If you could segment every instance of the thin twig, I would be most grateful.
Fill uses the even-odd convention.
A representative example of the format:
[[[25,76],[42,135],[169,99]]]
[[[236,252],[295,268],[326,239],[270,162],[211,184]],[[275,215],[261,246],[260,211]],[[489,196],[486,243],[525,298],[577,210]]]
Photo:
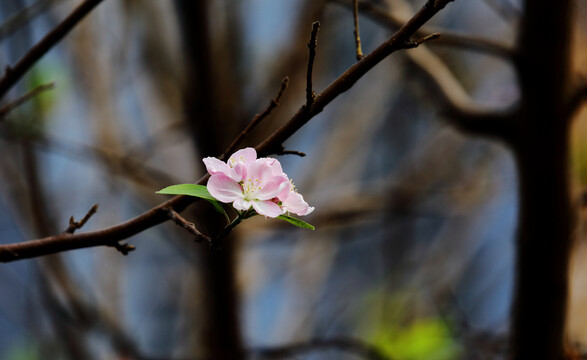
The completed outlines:
[[[3,39],[11,34],[15,32],[20,28],[30,23],[31,20],[35,17],[43,13],[55,0],[39,0],[17,12],[11,16],[5,21],[0,25],[0,39]]]
[[[293,150],[284,150],[280,152],[279,155],[296,155],[301,157],[305,157],[306,155],[305,153]]]
[[[113,247],[124,256],[128,255],[128,253],[136,249],[135,246],[130,245],[126,243],[114,242],[116,243],[111,244],[107,244],[107,246],[109,246]]]
[[[583,76],[579,76],[577,83],[574,87],[571,94],[570,93],[567,109],[568,118],[570,119],[581,106],[587,99],[587,79]]]
[[[511,60],[515,54],[514,50],[509,46],[504,45],[488,39],[454,32],[445,29],[441,29],[430,27],[421,27],[414,35],[423,36],[426,34],[438,32],[442,33],[442,37],[433,43],[439,45],[456,47],[464,50],[480,52],[485,54],[497,56],[507,60]],[[394,31],[400,28],[408,20],[391,13],[388,10],[369,1],[359,1],[359,9],[364,14],[384,26],[389,28]],[[349,8],[353,5],[347,0],[329,0],[335,3]]]
[[[66,228],[65,233],[70,234],[72,234],[77,230],[84,226],[87,221],[88,221],[90,217],[96,213],[98,208],[98,204],[94,204],[83,218],[79,221],[75,221],[74,217],[72,215],[69,220],[69,225],[67,229]]]
[[[289,77],[285,76],[282,80],[280,88],[277,94],[271,101],[267,108],[260,114],[256,115],[247,126],[234,140],[220,157],[220,159],[224,159],[236,150],[237,147],[247,134],[272,112],[273,109],[279,105],[281,98],[288,86],[289,82]]]
[[[41,85],[26,93],[6,105],[0,109],[0,122],[5,118],[7,114],[19,106],[30,100],[41,93],[55,88],[55,83],[54,82],[50,83]]]
[[[306,342],[274,347],[257,349],[251,351],[252,354],[263,359],[280,359],[298,356],[305,353],[314,353],[318,351],[335,350],[351,353],[358,355],[365,359],[372,360],[388,360],[392,359],[385,355],[377,348],[359,339],[342,337],[331,339],[313,339]]]
[[[60,23],[48,33],[34,46],[12,67],[7,67],[4,75],[0,80],[0,99],[4,97],[6,94],[27,71],[48,51],[60,41],[92,10],[104,0],[86,0],[76,8]]]
[[[200,232],[196,227],[194,223],[188,221],[170,207],[162,209],[167,213],[168,217],[178,225],[186,230],[191,234],[195,236],[195,240],[200,243],[205,242],[209,244],[211,243],[211,238],[208,236]]]
[[[315,94],[312,89],[312,76],[314,59],[316,54],[317,39],[317,35],[320,25],[319,21],[317,21],[312,24],[312,30],[310,40],[308,44],[309,52],[309,57],[307,70],[306,95],[306,104],[305,106],[306,112],[309,112],[315,97]]]
[[[434,33],[425,36],[421,38],[414,41],[408,41],[404,44],[404,48],[409,49],[415,48],[428,41],[431,40],[437,39],[441,37],[441,33]]]
[[[354,32],[356,48],[356,57],[357,61],[360,61],[364,56],[363,51],[362,53],[360,34],[359,28],[358,7],[358,0],[353,0],[353,12],[354,28]]]

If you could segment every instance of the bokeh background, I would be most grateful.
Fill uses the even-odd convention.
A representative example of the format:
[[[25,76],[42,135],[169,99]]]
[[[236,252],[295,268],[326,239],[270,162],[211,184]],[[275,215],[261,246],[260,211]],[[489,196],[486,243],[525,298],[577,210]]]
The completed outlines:
[[[302,230],[274,220],[250,219],[238,227],[221,255],[214,255],[175,225],[168,222],[128,239],[137,249],[125,257],[111,248],[94,248],[0,265],[0,359],[216,359],[222,348],[236,345],[245,351],[247,358],[358,359],[369,348],[388,359],[504,359],[512,288],[514,243],[517,212],[516,168],[509,150],[500,143],[464,135],[448,125],[416,57],[439,62],[476,105],[500,108],[513,104],[519,98],[515,74],[507,57],[431,41],[420,48],[394,54],[377,66],[287,141],[286,149],[304,152],[306,156],[285,155],[278,158],[305,198],[316,210],[304,220],[316,226],[316,231]],[[154,192],[170,184],[194,182],[205,173],[201,158],[219,154],[257,113],[264,111],[286,75],[291,81],[279,105],[241,146],[255,145],[292,116],[305,100],[307,47],[312,21],[320,20],[313,89],[319,92],[355,62],[352,13],[346,1],[302,0],[213,0],[207,1],[105,0],[67,37],[49,52],[5,98],[11,99],[42,84],[54,82],[56,87],[12,111],[0,125],[0,243],[19,242],[65,231],[70,216],[80,219],[95,202],[100,208],[81,231],[99,229],[121,223],[168,199]],[[0,2],[0,68],[14,63],[80,2],[65,0],[16,0]],[[431,28],[456,32],[513,47],[522,10],[517,0],[476,0],[453,2],[430,22]],[[587,306],[581,220],[573,265],[569,333],[571,343],[587,343]],[[578,198],[587,179],[586,114],[579,112],[573,131],[573,177]],[[360,13],[362,48],[367,54],[393,32],[369,12]],[[206,204],[197,203],[182,214],[208,234],[218,228],[218,220]],[[585,4],[578,2],[574,57],[576,69],[585,68]],[[374,0],[369,2],[384,12],[407,19],[424,1]]]

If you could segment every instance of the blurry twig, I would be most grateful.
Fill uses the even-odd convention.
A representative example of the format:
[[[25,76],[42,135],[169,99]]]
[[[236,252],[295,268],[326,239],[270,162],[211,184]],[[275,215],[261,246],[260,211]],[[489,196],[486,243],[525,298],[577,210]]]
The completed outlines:
[[[195,236],[197,242],[205,242],[209,244],[212,242],[210,237],[200,232],[193,223],[186,220],[178,213],[171,208],[164,208],[163,211],[165,211],[171,220],[175,222],[178,225],[186,230],[190,233]]]
[[[10,17],[0,25],[0,39],[4,38],[15,32],[15,31],[29,23],[35,17],[43,13],[55,0],[39,0],[19,11]]]
[[[0,121],[4,120],[7,114],[9,113],[17,107],[21,105],[30,100],[41,93],[55,88],[55,83],[54,82],[50,83],[41,85],[26,93],[6,105],[0,109]]]
[[[267,108],[260,114],[256,115],[247,126],[234,140],[220,157],[220,159],[224,159],[236,150],[237,147],[244,137],[264,119],[271,113],[273,109],[279,105],[281,98],[288,86],[289,82],[289,78],[287,76],[282,79],[280,88],[276,96],[271,101]]]
[[[367,343],[359,339],[342,337],[341,338],[325,339],[313,339],[306,342],[288,345],[256,349],[251,350],[252,354],[263,359],[280,359],[290,357],[299,356],[300,354],[327,350],[337,350],[345,352],[353,353],[365,359],[374,360],[392,360],[374,346]]]
[[[521,12],[519,8],[518,8],[508,0],[484,0],[484,2],[506,21],[510,22],[515,20],[521,17]]]
[[[317,21],[312,24],[312,30],[310,40],[308,44],[309,51],[309,55],[307,71],[306,86],[306,101],[305,109],[308,113],[315,98],[315,94],[312,89],[312,76],[314,59],[316,54],[317,39],[317,35],[320,25],[321,24]]]
[[[427,35],[420,38],[414,41],[408,40],[404,45],[405,49],[410,49],[415,48],[428,41],[437,39],[441,37],[441,33],[433,33],[428,35]]]
[[[356,48],[356,57],[357,61],[360,61],[364,56],[363,52],[362,52],[360,36],[359,26],[358,11],[358,0],[353,0],[353,12],[354,28],[354,32]]]
[[[96,213],[98,208],[98,204],[94,204],[83,218],[79,221],[75,221],[74,217],[72,215],[69,220],[69,225],[65,232],[65,233],[72,234],[78,229],[79,229],[84,226],[87,221],[88,221],[90,217]]]
[[[48,51],[60,41],[92,10],[103,0],[85,0],[76,8],[60,23],[48,33],[35,45],[12,67],[7,67],[4,75],[0,80],[0,99],[4,97],[6,94],[27,71]]]
[[[569,102],[567,106],[567,110],[569,117],[573,115],[579,108],[587,99],[587,80],[584,76],[580,76],[578,84],[576,85],[571,94]]]
[[[435,45],[441,45],[457,47],[467,50],[480,52],[504,58],[508,60],[513,58],[514,52],[512,48],[502,44],[486,39],[469,35],[460,34],[442,29],[427,27],[423,27],[415,33],[419,36],[424,36],[427,34],[438,32],[442,33],[442,37],[434,42]],[[363,1],[359,1],[359,9],[366,15],[383,25],[393,30],[399,29],[407,20],[389,12],[388,10],[371,2]],[[329,0],[335,3],[348,7],[353,6],[346,0]]]
[[[305,157],[306,155],[305,153],[293,150],[284,150],[280,152],[279,155],[296,155],[301,157]]]

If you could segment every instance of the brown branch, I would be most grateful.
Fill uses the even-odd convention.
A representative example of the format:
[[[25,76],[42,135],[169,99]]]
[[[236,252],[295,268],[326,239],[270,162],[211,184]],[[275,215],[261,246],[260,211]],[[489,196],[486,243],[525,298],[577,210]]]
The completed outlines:
[[[4,120],[7,114],[19,106],[25,103],[41,93],[55,88],[55,83],[50,83],[41,85],[26,93],[9,103],[0,109],[0,121]]]
[[[257,349],[251,351],[255,356],[264,359],[280,359],[298,356],[305,353],[330,350],[336,350],[355,354],[365,359],[374,360],[388,360],[392,359],[385,355],[377,348],[359,339],[344,337],[331,339],[315,339],[305,342],[288,345]]]
[[[461,131],[476,135],[481,135],[503,140],[508,142],[515,138],[515,120],[517,113],[517,105],[502,109],[496,109],[484,106],[473,101],[443,61],[431,51],[425,48],[420,48],[418,52],[406,52],[405,54],[412,64],[416,66],[431,84],[430,91],[435,99],[443,107],[442,111],[447,121]]]
[[[271,101],[267,108],[261,114],[257,114],[251,121],[247,126],[234,140],[220,157],[220,159],[224,159],[234,152],[237,148],[241,141],[245,138],[247,134],[266,118],[272,111],[276,107],[279,105],[281,98],[288,86],[289,82],[289,77],[285,76],[282,80],[280,88],[276,96]]]
[[[469,35],[466,35],[441,29],[429,27],[423,27],[414,34],[420,36],[437,32],[442,33],[442,37],[434,42],[435,45],[450,46],[460,48],[464,50],[475,51],[499,57],[510,60],[514,57],[515,53],[512,48],[496,42],[486,39]],[[406,20],[389,12],[388,10],[381,7],[372,2],[364,1],[359,1],[359,9],[366,15],[380,24],[394,31],[400,28],[406,21]],[[352,7],[348,0],[329,0],[335,3],[347,7]]]
[[[363,51],[362,53],[360,34],[359,28],[358,7],[358,0],[353,0],[353,12],[354,28],[354,32],[356,48],[356,57],[357,61],[360,61],[364,56]]]
[[[256,147],[257,153],[261,155],[267,155],[273,153],[280,153],[283,149],[283,142],[316,115],[320,113],[324,108],[337,97],[349,89],[365,74],[385,58],[397,50],[402,49],[404,45],[417,30],[445,6],[454,0],[433,1],[429,0],[408,22],[397,31],[387,40],[372,52],[364,57],[362,61],[358,62],[352,66],[336,79],[321,93],[315,97],[311,107],[308,109],[303,105],[291,119]]]
[[[34,46],[12,67],[7,67],[5,74],[0,80],[0,99],[4,97],[6,94],[29,69],[47,52],[60,41],[91,11],[103,0],[86,0],[76,8],[60,23],[48,33],[45,36],[45,37]]]
[[[120,241],[139,233],[170,219],[165,208],[170,208],[179,213],[199,199],[194,197],[186,196],[177,196],[127,221],[104,229],[75,234],[61,234],[19,243],[0,245],[0,262],[6,262],[35,257],[71,250],[99,246],[115,246]],[[402,48],[406,41],[424,24],[452,0],[434,1],[429,0],[414,16],[414,17],[375,50],[361,61],[352,66],[340,76],[319,95],[314,100],[311,107],[306,112],[303,105],[291,119],[256,147],[258,154],[263,156],[283,151],[283,142],[323,109],[339,95],[351,88],[358,80],[376,65],[392,53]],[[208,181],[209,175],[205,175],[196,183],[204,184]]]
[[[412,49],[418,47],[424,43],[430,40],[434,40],[440,38],[442,34],[438,33],[434,33],[427,35],[420,38],[414,41],[409,40],[404,44],[404,48],[407,49]]]
[[[310,40],[308,44],[309,52],[309,57],[307,69],[306,90],[306,104],[305,106],[306,112],[309,112],[315,97],[315,94],[312,89],[312,79],[313,65],[316,53],[317,39],[317,35],[320,25],[321,24],[317,21],[312,24],[312,30]]]
[[[8,36],[15,32],[20,28],[24,26],[30,22],[33,18],[43,13],[55,0],[39,0],[17,12],[6,20],[0,25],[0,39],[3,39]]]
[[[191,234],[195,236],[196,242],[200,243],[205,242],[211,244],[212,241],[210,237],[200,232],[196,227],[194,223],[190,222],[185,219],[178,213],[171,208],[165,208],[164,210],[166,211],[170,219],[178,225],[186,230]]]
[[[578,82],[575,86],[569,98],[567,108],[568,118],[570,119],[581,106],[587,99],[587,79],[581,75]]]
[[[69,225],[67,229],[66,228],[65,233],[72,234],[77,230],[84,226],[87,221],[88,221],[90,217],[96,213],[98,208],[98,204],[94,204],[83,218],[79,221],[75,221],[74,217],[72,215],[69,220]]]

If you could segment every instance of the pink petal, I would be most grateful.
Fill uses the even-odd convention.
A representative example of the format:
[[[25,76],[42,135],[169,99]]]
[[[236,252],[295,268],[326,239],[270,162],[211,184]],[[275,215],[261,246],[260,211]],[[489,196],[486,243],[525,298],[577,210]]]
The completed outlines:
[[[245,165],[241,163],[237,163],[232,170],[230,175],[229,176],[234,180],[238,182],[243,181],[245,178],[247,174],[246,166]]]
[[[301,194],[290,191],[289,195],[285,199],[281,199],[282,201],[282,207],[285,211],[294,213],[301,216],[307,215],[311,213],[314,209],[314,207],[310,207],[308,203],[304,201],[303,197]]]
[[[247,147],[238,151],[231,155],[228,162],[230,163],[231,162],[238,163],[240,162],[246,165],[256,160],[257,156],[256,150],[255,149],[251,147]]]
[[[218,200],[225,203],[229,203],[244,197],[242,187],[235,181],[226,175],[221,173],[216,174],[211,176],[207,184],[207,188],[211,195]]]
[[[274,218],[284,213],[283,212],[282,209],[275,203],[271,201],[252,201],[252,205],[256,212],[261,215]]]
[[[233,207],[238,210],[245,211],[250,209],[252,204],[250,203],[252,202],[242,199],[238,199],[233,202]]]
[[[284,188],[290,185],[289,181],[286,176],[275,176],[268,181],[264,181],[261,186],[261,188],[256,194],[256,198],[260,200],[269,200],[274,198],[283,191]]]
[[[225,173],[227,176],[231,169],[227,164],[220,160],[216,158],[212,157],[207,157],[203,159],[203,160],[208,172],[212,175],[216,174],[217,173]]]

